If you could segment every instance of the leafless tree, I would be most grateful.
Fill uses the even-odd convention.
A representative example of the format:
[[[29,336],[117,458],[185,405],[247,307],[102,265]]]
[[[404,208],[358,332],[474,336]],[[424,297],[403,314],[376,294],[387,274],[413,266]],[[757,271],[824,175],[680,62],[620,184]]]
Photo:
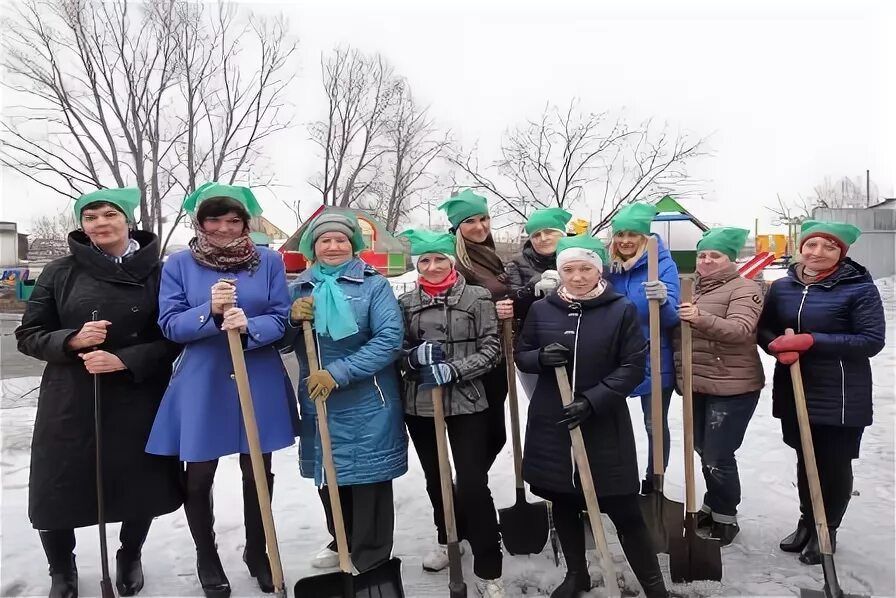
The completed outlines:
[[[565,110],[547,105],[539,120],[531,120],[505,134],[501,149],[501,158],[483,168],[479,162],[475,148],[469,152],[456,151],[449,159],[460,172],[468,186],[488,191],[501,200],[505,213],[522,221],[532,209],[553,206],[569,209],[584,202],[599,219],[594,228],[598,230],[606,225],[619,208],[632,201],[657,199],[673,190],[679,195],[692,193],[686,166],[689,161],[704,154],[704,140],[671,133],[667,126],[658,127],[650,119],[635,126],[628,125],[623,117],[611,118],[608,112],[596,113],[582,111],[574,98]]]
[[[164,222],[176,225],[184,215],[179,212],[172,217],[168,202],[176,202],[207,179],[230,183],[253,174],[257,186],[271,181],[263,173],[263,140],[287,127],[283,114],[285,92],[293,77],[288,66],[295,48],[283,19],[239,18],[235,4],[222,3],[212,6],[180,0],[148,0],[144,2],[81,0],[23,0],[3,22],[4,83],[20,102],[10,108],[2,133],[1,162],[36,183],[72,199],[91,189],[134,185],[142,189],[140,227],[162,235]],[[240,61],[247,47],[255,59],[254,69]]]
[[[77,228],[77,224],[69,210],[61,213],[53,215],[43,215],[33,219],[30,227],[29,238],[29,247],[33,247],[35,242],[43,240],[58,241],[64,241],[67,237],[69,232]]]
[[[322,83],[328,100],[326,119],[312,123],[309,128],[311,139],[322,150],[323,170],[309,182],[321,195],[325,204],[345,207],[353,205],[379,183],[378,171],[380,158],[387,152],[390,114],[403,83],[394,76],[392,68],[382,56],[365,54],[356,49],[340,46],[329,56],[321,56]]]
[[[811,199],[812,207],[839,208],[846,208],[867,207],[871,197],[879,197],[877,185],[872,181],[866,187],[866,179],[863,175],[852,178],[844,176],[833,183],[830,177],[825,177],[823,181],[813,188]]]
[[[766,210],[770,211],[774,216],[772,224],[776,226],[784,226],[799,225],[805,220],[811,218],[812,205],[800,196],[797,202],[790,204],[785,203],[779,193],[777,196],[777,206],[766,206]]]

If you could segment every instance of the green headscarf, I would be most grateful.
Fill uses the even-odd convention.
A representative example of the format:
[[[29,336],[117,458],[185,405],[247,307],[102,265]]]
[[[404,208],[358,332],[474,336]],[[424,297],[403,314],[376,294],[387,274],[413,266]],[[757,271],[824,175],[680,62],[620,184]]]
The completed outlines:
[[[438,209],[445,211],[452,227],[456,229],[464,220],[474,216],[489,214],[486,199],[476,194],[471,190],[467,189],[456,196],[450,198],[437,207]]]
[[[183,210],[189,214],[194,215],[202,202],[207,199],[217,197],[226,197],[234,200],[242,204],[253,219],[261,215],[263,211],[252,191],[247,187],[227,185],[216,182],[207,182],[186,197],[183,203]]]
[[[525,230],[530,236],[541,230],[549,229],[553,229],[565,232],[567,223],[571,220],[572,214],[560,208],[554,207],[548,208],[538,209],[531,214],[525,226]]]
[[[848,249],[859,237],[863,232],[852,224],[836,222],[825,222],[814,220],[806,220],[801,224],[800,243],[800,248],[807,239],[816,236],[820,236],[834,241],[841,249],[843,255],[845,255]]]
[[[99,202],[103,202],[111,204],[115,206],[125,215],[126,219],[129,223],[134,223],[135,219],[134,215],[135,209],[139,206],[141,197],[141,192],[139,188],[131,187],[125,188],[114,188],[100,189],[87,194],[83,195],[77,199],[74,205],[74,214],[76,222],[80,222],[81,217],[81,213],[85,207],[91,204]]]
[[[613,234],[625,231],[630,231],[646,235],[651,234],[651,224],[657,213],[655,206],[644,203],[632,203],[620,209],[611,221],[612,230]]]
[[[574,248],[587,250],[596,253],[604,265],[609,261],[607,250],[603,242],[597,238],[586,233],[580,235],[564,237],[558,241],[556,252],[558,259],[558,266],[561,252],[565,250]]]
[[[720,227],[711,229],[704,232],[702,238],[698,242],[696,247],[697,251],[715,250],[720,252],[727,256],[732,262],[735,261],[739,252],[743,247],[751,231],[746,229],[731,227]]]
[[[399,236],[408,238],[410,242],[411,256],[418,256],[427,253],[437,253],[449,256],[455,256],[456,239],[453,235],[446,233],[439,233],[424,229],[411,229],[401,232]]]

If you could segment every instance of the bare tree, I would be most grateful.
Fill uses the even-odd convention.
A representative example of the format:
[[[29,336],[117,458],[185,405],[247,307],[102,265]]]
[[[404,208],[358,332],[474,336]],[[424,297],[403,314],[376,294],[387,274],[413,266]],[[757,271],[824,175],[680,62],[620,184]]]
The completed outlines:
[[[674,190],[678,196],[690,193],[686,163],[703,154],[703,139],[692,140],[687,135],[670,133],[667,126],[657,127],[650,119],[636,126],[629,126],[622,117],[610,118],[609,113],[583,112],[574,98],[565,110],[547,105],[540,118],[510,130],[503,139],[500,159],[483,168],[479,163],[475,148],[467,153],[455,152],[449,159],[459,170],[468,186],[488,191],[500,199],[505,213],[522,221],[532,209],[553,206],[569,209],[584,202],[599,219],[594,230],[602,229],[621,206],[634,201],[658,198]]]
[[[378,183],[378,162],[387,150],[387,137],[390,113],[402,84],[394,75],[392,68],[381,55],[366,55],[356,49],[341,47],[321,59],[322,81],[328,101],[327,118],[310,124],[309,131],[312,141],[321,148],[323,156],[323,170],[309,183],[321,193],[325,204],[346,207],[354,204]]]
[[[55,215],[43,215],[33,219],[30,227],[29,238],[29,247],[33,247],[35,243],[46,240],[55,241],[64,241],[70,232],[78,226],[69,210]]]
[[[23,0],[3,22],[3,65],[8,75],[3,82],[22,102],[12,107],[3,128],[0,161],[36,183],[72,199],[91,189],[135,185],[142,190],[140,227],[162,235],[169,199],[179,200],[207,179],[232,183],[263,166],[262,141],[287,127],[281,113],[285,91],[293,78],[287,67],[295,48],[281,19],[266,21],[249,15],[244,25],[238,25],[235,5],[224,3],[212,7],[180,0],[150,0],[136,5],[124,0]],[[252,69],[239,58],[250,43],[258,60]],[[172,231],[184,214],[174,216]],[[270,181],[257,175],[258,185]]]
[[[784,226],[799,225],[805,220],[811,218],[812,205],[800,196],[798,200],[791,205],[785,203],[779,193],[777,196],[777,206],[766,206],[766,210],[770,211],[774,216],[772,224],[776,226]]]
[[[830,177],[825,177],[823,181],[814,187],[811,199],[813,207],[838,208],[850,208],[867,207],[870,197],[878,198],[878,187],[872,180],[866,187],[866,180],[864,176],[859,176],[852,178],[844,176],[833,183]]]

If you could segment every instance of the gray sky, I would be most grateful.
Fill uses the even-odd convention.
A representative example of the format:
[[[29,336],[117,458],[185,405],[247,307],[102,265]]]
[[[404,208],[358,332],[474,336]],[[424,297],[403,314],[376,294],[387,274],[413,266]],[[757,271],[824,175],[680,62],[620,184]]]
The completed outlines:
[[[698,159],[689,170],[705,181],[706,200],[686,203],[703,220],[752,228],[755,217],[768,232],[769,213],[762,206],[774,204],[776,192],[788,201],[807,194],[826,177],[862,176],[867,168],[884,196],[896,196],[896,77],[893,2],[556,2],[451,2],[428,8],[419,2],[327,2],[245,3],[265,15],[283,11],[299,41],[298,76],[292,96],[297,124],[323,117],[324,97],[320,82],[320,54],[340,43],[383,54],[410,83],[416,98],[431,105],[432,116],[468,147],[478,139],[483,162],[493,159],[503,130],[529,117],[538,117],[547,101],[564,105],[575,95],[585,110],[621,112],[633,123],[649,117],[696,136],[708,136],[713,156]],[[301,124],[270,144],[281,187],[275,193],[308,195],[307,212],[313,210],[314,190],[305,182],[321,163]],[[0,218],[26,223],[32,210],[50,212],[66,205],[8,175],[3,179]],[[268,217],[288,228],[292,218],[270,191],[258,193]]]

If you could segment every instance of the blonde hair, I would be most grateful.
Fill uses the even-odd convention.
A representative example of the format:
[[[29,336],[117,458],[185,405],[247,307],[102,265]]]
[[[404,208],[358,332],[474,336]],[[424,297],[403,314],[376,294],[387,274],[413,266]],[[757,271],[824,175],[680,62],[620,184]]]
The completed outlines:
[[[465,267],[471,270],[473,269],[473,265],[466,248],[465,242],[462,234],[458,230],[456,234],[456,243],[455,248],[457,261]]]
[[[639,245],[636,249],[634,254],[628,258],[625,258],[619,254],[616,244],[616,234],[612,235],[610,244],[609,245],[609,254],[611,261],[621,263],[638,258],[646,251],[648,236],[637,232],[641,238]],[[628,231],[632,233],[636,231]]]

